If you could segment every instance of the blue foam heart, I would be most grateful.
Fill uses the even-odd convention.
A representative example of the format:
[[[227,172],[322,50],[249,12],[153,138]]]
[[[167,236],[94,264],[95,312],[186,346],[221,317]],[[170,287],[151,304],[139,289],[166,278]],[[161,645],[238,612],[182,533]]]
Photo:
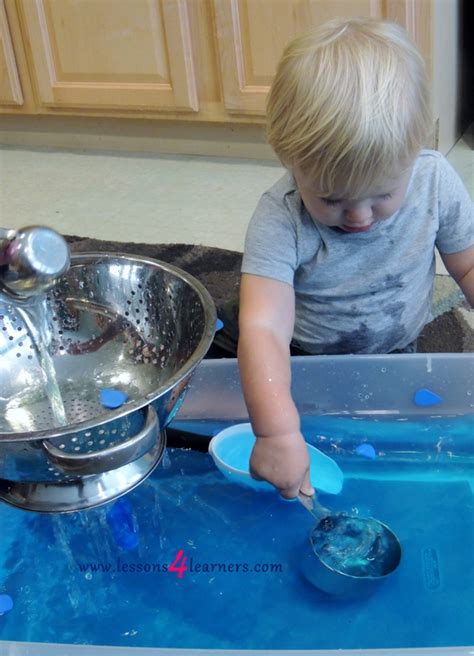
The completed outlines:
[[[434,392],[430,390],[425,388],[420,388],[415,394],[414,399],[414,403],[419,406],[424,407],[438,405],[443,403],[443,398]]]
[[[103,406],[110,409],[114,409],[119,407],[123,405],[128,399],[128,395],[123,391],[111,388],[105,388],[100,391],[100,401]]]
[[[370,459],[374,460],[377,456],[375,449],[371,444],[367,443],[363,443],[359,445],[358,445],[355,450],[357,454],[367,458]]]
[[[0,594],[0,615],[10,611],[13,607],[13,601],[9,594]]]

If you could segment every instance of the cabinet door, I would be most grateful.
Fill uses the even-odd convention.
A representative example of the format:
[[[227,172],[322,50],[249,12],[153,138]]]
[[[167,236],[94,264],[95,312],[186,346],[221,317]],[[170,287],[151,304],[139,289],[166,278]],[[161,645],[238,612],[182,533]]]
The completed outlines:
[[[4,1],[0,0],[0,104],[10,106],[21,106],[23,103],[23,96],[16,62],[5,8]]]
[[[299,33],[335,17],[367,16],[380,17],[387,13],[386,4],[398,4],[395,0],[388,3],[383,0],[214,0],[215,20],[220,59],[220,66],[225,107],[227,111],[248,114],[264,114],[266,97],[275,74],[277,64],[285,45]]]
[[[186,0],[20,0],[24,29],[30,46],[29,57],[36,79],[38,95],[43,105],[55,107],[120,108],[198,111],[198,104],[192,54],[190,30]]]

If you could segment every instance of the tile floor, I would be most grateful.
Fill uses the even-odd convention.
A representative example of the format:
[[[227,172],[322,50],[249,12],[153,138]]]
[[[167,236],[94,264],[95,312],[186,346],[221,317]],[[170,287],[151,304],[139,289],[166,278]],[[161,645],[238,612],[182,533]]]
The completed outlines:
[[[15,227],[35,223],[47,224],[63,233],[126,242],[164,243],[181,242],[241,250],[248,221],[261,194],[281,176],[282,168],[276,164],[260,161],[176,156],[151,157],[125,154],[30,150],[6,147],[0,153],[1,170],[0,210],[1,224]]]
[[[277,163],[238,159],[136,155],[99,152],[31,150],[6,146],[0,149],[0,225],[13,228],[35,223],[48,225],[63,233],[126,242],[167,243],[178,242],[200,244],[242,251],[247,223],[260,196],[283,172]],[[461,139],[447,156],[474,197],[474,152]]]

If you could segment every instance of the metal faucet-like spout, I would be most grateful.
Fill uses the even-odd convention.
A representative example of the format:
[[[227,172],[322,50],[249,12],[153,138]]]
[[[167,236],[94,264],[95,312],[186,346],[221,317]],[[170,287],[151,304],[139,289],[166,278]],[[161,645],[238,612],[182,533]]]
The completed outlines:
[[[68,270],[70,263],[69,248],[64,238],[57,232],[49,228],[41,226],[31,226],[17,230],[0,228],[0,291],[16,298],[26,299],[45,292],[54,286],[57,280]]]

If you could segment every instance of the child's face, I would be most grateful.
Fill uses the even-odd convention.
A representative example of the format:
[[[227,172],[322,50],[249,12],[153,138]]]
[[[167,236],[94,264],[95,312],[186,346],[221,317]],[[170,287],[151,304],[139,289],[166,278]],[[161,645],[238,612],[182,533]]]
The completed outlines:
[[[374,223],[391,217],[401,206],[405,197],[411,173],[411,168],[393,177],[387,178],[375,188],[371,189],[361,198],[342,198],[336,193],[325,198],[318,190],[318,184],[311,180],[295,167],[293,171],[296,183],[305,207],[313,219],[318,222],[331,227],[337,227],[346,232],[355,233],[368,231]]]

